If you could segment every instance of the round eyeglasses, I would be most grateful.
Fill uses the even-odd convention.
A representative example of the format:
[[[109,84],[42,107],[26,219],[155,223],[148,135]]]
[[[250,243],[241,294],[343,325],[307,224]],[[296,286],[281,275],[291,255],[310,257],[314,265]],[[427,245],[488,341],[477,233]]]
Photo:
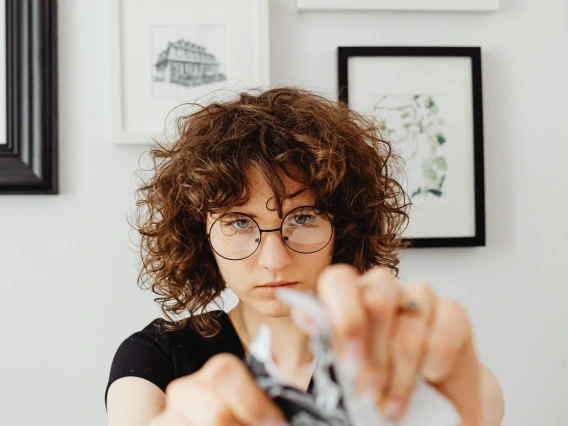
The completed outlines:
[[[205,236],[208,240],[213,251],[223,258],[230,260],[241,260],[251,256],[260,247],[262,232],[280,232],[282,240],[287,247],[296,252],[306,254],[314,253],[326,247],[332,239],[334,224],[327,214],[317,209],[313,206],[301,206],[290,211],[283,219],[280,228],[266,230],[261,229],[253,218],[243,213],[237,212],[226,213],[216,219]]]

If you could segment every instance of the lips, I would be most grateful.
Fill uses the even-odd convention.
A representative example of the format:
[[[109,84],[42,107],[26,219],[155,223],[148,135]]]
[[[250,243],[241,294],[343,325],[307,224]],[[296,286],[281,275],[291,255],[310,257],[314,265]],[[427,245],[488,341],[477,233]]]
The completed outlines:
[[[290,286],[298,283],[296,282],[290,282],[282,281],[279,281],[275,282],[271,282],[260,285],[259,287],[266,287],[273,288]]]
[[[270,298],[275,297],[279,289],[287,288],[291,288],[291,289],[295,288],[298,284],[298,282],[278,281],[269,282],[262,285],[258,286],[256,291],[261,292],[259,293]]]

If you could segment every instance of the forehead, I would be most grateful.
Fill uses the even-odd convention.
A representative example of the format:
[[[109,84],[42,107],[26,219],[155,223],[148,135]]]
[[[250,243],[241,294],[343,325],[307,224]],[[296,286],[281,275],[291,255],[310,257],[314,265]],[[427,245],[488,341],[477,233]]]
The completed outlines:
[[[274,198],[274,194],[268,183],[260,173],[256,169],[252,169],[247,172],[247,192],[250,198],[242,206],[259,206],[272,208],[276,208],[276,202]],[[315,191],[309,188],[284,174],[281,174],[282,179],[285,186],[286,192],[289,196],[296,194],[293,198],[287,198],[283,200],[283,207],[292,205],[296,206],[305,205],[312,205],[315,201]]]

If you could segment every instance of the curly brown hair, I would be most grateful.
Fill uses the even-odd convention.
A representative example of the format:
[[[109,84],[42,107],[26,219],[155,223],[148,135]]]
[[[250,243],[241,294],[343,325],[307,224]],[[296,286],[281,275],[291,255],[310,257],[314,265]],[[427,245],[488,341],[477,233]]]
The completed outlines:
[[[408,220],[408,197],[394,176],[395,171],[402,172],[398,156],[394,155],[390,143],[382,139],[374,121],[348,108],[345,104],[299,88],[287,87],[264,91],[240,93],[236,99],[200,107],[198,111],[177,120],[179,137],[168,147],[158,144],[150,150],[154,174],[138,189],[136,227],[141,236],[141,269],[137,283],[159,295],[155,299],[170,322],[165,324],[168,330],[185,328],[188,318],[173,320],[172,315],[191,314],[191,328],[206,338],[219,332],[219,323],[213,315],[195,315],[218,298],[226,286],[220,274],[205,234],[206,213],[220,213],[247,201],[247,170],[254,168],[264,177],[273,191],[278,213],[282,217],[282,202],[296,194],[286,194],[282,173],[314,190],[316,197],[316,208],[333,214],[336,233],[332,263],[349,263],[362,273],[377,265],[387,266],[398,276],[398,250],[408,244],[400,237]]]

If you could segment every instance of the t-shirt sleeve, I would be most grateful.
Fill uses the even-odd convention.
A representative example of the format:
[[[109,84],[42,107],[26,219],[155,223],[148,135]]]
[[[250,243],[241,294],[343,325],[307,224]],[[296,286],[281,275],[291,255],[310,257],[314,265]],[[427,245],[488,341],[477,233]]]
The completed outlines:
[[[174,370],[171,347],[171,333],[161,327],[163,319],[156,319],[141,331],[135,333],[121,343],[112,361],[108,384],[105,393],[105,407],[107,400],[108,390],[113,382],[121,378],[131,376],[143,378],[153,383],[165,392],[166,387],[174,378]]]

